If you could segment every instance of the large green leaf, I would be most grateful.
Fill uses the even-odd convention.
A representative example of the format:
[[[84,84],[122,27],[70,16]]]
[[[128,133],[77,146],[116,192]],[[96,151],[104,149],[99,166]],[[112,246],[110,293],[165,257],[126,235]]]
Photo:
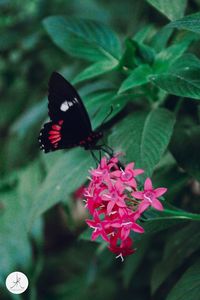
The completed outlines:
[[[151,24],[149,24],[145,26],[141,26],[143,27],[138,31],[136,33],[133,38],[133,39],[139,43],[143,43],[146,39],[149,39],[149,36],[150,38],[152,34],[155,30],[154,26]]]
[[[171,216],[165,217],[160,216],[160,219],[159,217],[145,222],[146,223],[141,223],[140,225],[144,228],[145,232],[143,235],[137,235],[137,238],[140,239],[146,238],[149,235],[151,235],[165,230],[171,227],[174,227],[181,223],[185,224],[187,221],[187,220],[182,218],[179,216],[174,216],[176,217]]]
[[[22,221],[24,218],[24,225],[27,231],[30,229],[29,224],[31,210],[34,204],[35,197],[35,193],[39,188],[41,184],[42,178],[44,176],[42,176],[39,163],[37,161],[32,164],[19,173],[19,183],[17,188],[18,196],[19,197],[18,201],[21,206],[22,212],[21,217]]]
[[[117,67],[118,63],[118,60],[114,59],[106,59],[108,60],[103,60],[92,65],[85,69],[80,73],[77,75],[73,81],[73,83],[81,82],[82,81],[88,79],[93,78],[97,76],[101,75],[110,71]]]
[[[200,155],[199,157],[200,149],[200,144],[196,141],[200,141],[200,126],[195,126],[191,128],[186,129],[179,126],[175,131],[175,132],[170,149],[171,149],[172,153],[180,166],[187,171],[190,175],[194,177],[198,180],[200,181]]]
[[[104,59],[119,59],[121,50],[120,49],[120,44],[118,38],[112,30],[106,26],[100,23],[94,21],[88,20],[84,20],[72,18],[61,16],[52,16],[45,19],[43,23],[48,33],[56,45],[58,46],[67,53],[74,56],[86,59],[92,61],[98,61]]]
[[[151,65],[154,61],[155,57],[155,52],[154,48],[151,47],[143,43],[140,43],[134,40],[130,40],[132,41],[132,45],[135,49],[135,63],[138,67],[139,66],[142,64],[147,64]]]
[[[188,268],[174,287],[170,292],[166,299],[167,300],[191,300],[198,299],[198,298],[200,294],[200,271],[199,273],[200,267],[200,259],[198,259],[193,265]]]
[[[182,39],[180,42],[172,44],[171,46],[167,47],[158,53],[155,58],[155,62],[153,66],[154,73],[161,73],[166,72],[169,68],[171,66],[173,67],[175,61],[182,56],[184,52],[185,52],[196,37],[196,35],[190,34],[187,33]],[[183,61],[183,58],[181,58],[181,61]]]
[[[152,82],[154,84],[161,88],[169,93],[179,96],[188,97],[195,99],[200,99],[200,60],[193,55],[189,54],[181,56],[177,61],[172,64],[167,73],[159,74],[148,77]]]
[[[167,147],[171,137],[175,120],[172,113],[165,109],[158,109],[148,112],[137,112],[133,113],[124,119],[115,126],[113,127],[112,132],[109,138],[110,146],[111,144],[116,151],[124,151],[126,155],[127,161],[135,161],[137,167],[144,168],[147,175],[151,175],[156,165],[159,161]]]
[[[24,218],[25,216],[23,208],[19,201],[20,199],[16,191],[13,191],[8,193],[1,193],[1,203],[0,228],[0,254],[1,258],[0,279],[0,284],[5,284],[5,279],[8,274],[14,270],[17,266],[25,270],[30,266],[31,260],[31,249],[30,244],[28,238],[26,227],[24,223]]]
[[[116,91],[111,91],[109,92],[104,92],[93,94],[91,94],[85,97],[85,99],[84,103],[90,116],[92,121],[92,125],[93,129],[95,129],[100,126],[105,118],[106,118],[106,122],[110,120],[115,116],[124,108],[128,101],[132,101],[134,99],[139,96],[133,94],[131,95],[116,95]],[[111,108],[113,109],[111,114],[109,115]]]
[[[36,195],[35,201],[31,213],[32,216],[30,221],[32,222],[35,218],[57,203],[61,201],[67,202],[69,200],[71,193],[75,191],[82,184],[87,180],[88,171],[94,164],[91,158],[90,153],[85,151],[82,149],[72,149],[72,150],[62,154],[58,160],[53,166],[38,192]]]
[[[153,74],[161,74],[168,71],[169,67],[187,50],[192,41],[196,39],[196,34],[192,35],[187,33],[182,37],[181,41],[178,42],[166,48],[165,48],[156,55],[152,55],[152,48],[147,48],[147,45],[137,43],[137,48],[134,43],[130,44],[129,42],[129,48],[132,44],[133,51],[135,45],[135,56],[137,52],[147,61],[152,62],[154,61],[152,68],[149,65],[140,63],[138,67],[133,70],[127,78],[123,81],[121,87],[120,85],[119,93],[141,85],[149,82],[149,79],[154,78]],[[155,58],[151,61],[150,57],[154,57]],[[140,60],[135,58],[135,62]],[[166,30],[169,31],[169,29]],[[128,51],[127,54],[128,56]]]
[[[192,223],[177,231],[173,233],[168,240],[165,248],[163,260],[158,263],[154,269],[152,277],[152,291],[155,292],[163,282],[167,279],[170,274],[184,263],[185,259],[189,257],[189,256],[200,248],[200,236],[199,227],[198,223]]]
[[[47,100],[45,99],[40,102],[34,105],[25,112],[12,124],[11,129],[10,129],[12,133],[19,134],[17,135],[21,138],[24,138],[28,133],[29,130],[32,130],[32,126],[33,127],[38,123],[40,124],[41,122],[44,118],[47,113]]]
[[[192,31],[198,33],[200,33],[200,12],[193,14],[187,16],[183,18],[172,22],[167,25],[167,27],[171,28],[175,28],[179,29]]]
[[[171,202],[173,203],[175,198],[177,194],[181,192],[186,185],[188,181],[189,179],[190,181],[189,175],[182,171],[177,164],[175,159],[172,155],[172,154],[168,152],[166,157],[165,155],[158,165],[154,173],[153,180],[158,186],[162,186],[169,187],[168,191],[167,192],[167,199],[168,203]],[[172,181],[177,183],[174,185],[171,184]]]
[[[175,20],[182,17],[184,15],[185,7],[186,9],[187,0],[148,0],[146,1],[155,7],[155,8],[165,15],[168,19],[173,20]]]
[[[170,94],[171,94],[184,97],[189,97],[195,99],[200,99],[200,86],[199,86],[195,84],[190,80],[175,74],[165,73],[167,74],[156,75],[149,77],[152,82],[152,83],[164,90]]]
[[[123,55],[121,59],[120,64],[122,68],[122,70],[130,72],[133,69],[137,66],[139,66],[142,64],[147,64],[151,65],[153,63],[155,56],[155,50],[151,47],[143,43],[138,41],[138,40],[127,38],[125,41],[125,45],[126,47]]]
[[[135,87],[137,87],[144,84],[148,82],[148,76],[153,72],[149,65],[143,64],[145,65],[141,65],[134,69],[131,73],[122,83],[118,92],[119,93],[121,93]]]
[[[173,30],[173,28],[162,27],[155,35],[154,35],[150,43],[151,46],[158,52],[165,48],[168,42],[170,37],[171,37]]]
[[[137,247],[137,251],[132,255],[126,258],[125,262],[124,263],[124,267],[122,271],[123,281],[125,287],[127,288],[130,284],[133,277],[141,263],[149,247],[149,238],[148,240],[147,238],[140,241],[136,241],[138,242],[133,246],[136,247]]]

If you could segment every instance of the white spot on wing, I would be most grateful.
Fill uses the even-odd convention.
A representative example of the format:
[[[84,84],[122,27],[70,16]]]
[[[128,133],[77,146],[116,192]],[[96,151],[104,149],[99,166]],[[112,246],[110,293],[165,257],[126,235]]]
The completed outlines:
[[[72,105],[73,107],[73,102],[69,101],[66,101],[62,103],[60,107],[61,111],[66,112]]]
[[[62,103],[60,107],[60,110],[64,112],[65,112],[72,106],[76,103],[78,103],[78,99],[76,98],[75,98],[71,101],[67,101],[67,100]]]

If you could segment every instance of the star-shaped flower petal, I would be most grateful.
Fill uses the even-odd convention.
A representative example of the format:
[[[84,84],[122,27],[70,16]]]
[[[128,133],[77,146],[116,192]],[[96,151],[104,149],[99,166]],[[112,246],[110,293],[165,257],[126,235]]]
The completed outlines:
[[[153,189],[152,182],[150,178],[147,178],[144,185],[144,191],[140,191],[132,192],[132,194],[131,194],[134,198],[142,200],[138,208],[140,213],[144,212],[149,206],[151,206],[155,208],[157,210],[163,210],[163,206],[159,200],[157,198],[163,195],[167,190],[166,188],[161,188]]]
[[[100,219],[98,213],[95,211],[93,215],[93,220],[86,220],[86,224],[87,223],[89,227],[94,229],[91,239],[94,240],[98,238],[100,235],[102,238],[102,239],[108,242],[109,242],[109,240],[106,233],[105,228],[105,224],[106,226],[107,222]]]
[[[145,171],[141,169],[134,169],[134,163],[132,162],[127,165],[124,170],[117,170],[112,172],[111,175],[111,176],[116,177],[120,179],[122,183],[126,184],[126,185],[130,186],[135,189],[137,187],[137,183],[135,179],[136,176],[143,173]]]

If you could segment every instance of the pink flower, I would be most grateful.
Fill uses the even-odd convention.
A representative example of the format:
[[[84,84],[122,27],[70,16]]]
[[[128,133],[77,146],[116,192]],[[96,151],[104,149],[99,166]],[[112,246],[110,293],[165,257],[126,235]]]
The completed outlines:
[[[135,251],[136,250],[132,248],[133,242],[133,241],[129,236],[126,240],[122,241],[120,245],[117,245],[117,240],[119,239],[115,236],[114,238],[111,238],[110,242],[110,246],[108,247],[110,251],[116,254],[117,254],[116,258],[121,258],[122,262],[124,261],[124,257],[134,253]]]
[[[112,222],[111,225],[111,226],[115,228],[119,228],[120,233],[120,237],[122,241],[126,240],[130,234],[131,229],[132,230],[138,233],[144,233],[144,229],[139,225],[135,222],[135,214],[130,211],[123,215],[123,217],[120,217]]]
[[[132,246],[134,241],[129,237],[132,231],[139,234],[144,233],[144,229],[136,223],[139,219],[142,213],[151,206],[158,210],[162,210],[163,206],[157,198],[164,194],[167,189],[165,188],[161,188],[153,189],[150,178],[147,178],[144,185],[144,191],[137,191],[137,182],[135,177],[144,172],[142,169],[134,169],[134,162],[130,163],[126,166],[124,166],[119,162],[118,155],[110,159],[103,157],[98,167],[90,172],[91,176],[89,186],[85,188],[84,195],[86,203],[86,206],[93,217],[93,220],[86,220],[87,225],[93,229],[94,228],[91,239],[94,240],[99,237],[108,243],[109,250],[116,254],[123,260],[125,256],[129,255],[135,252]]]
[[[125,195],[123,194],[124,188],[120,182],[117,182],[114,186],[112,183],[108,183],[108,192],[107,192],[102,195],[102,199],[105,201],[108,201],[107,208],[107,213],[109,214],[112,212],[113,208],[120,207],[126,207],[126,204],[124,200],[125,199]]]
[[[143,201],[139,204],[139,212],[142,213],[150,206],[154,207],[157,210],[163,210],[163,206],[159,200],[157,198],[163,195],[167,190],[166,188],[161,188],[153,189],[152,184],[152,182],[150,178],[147,178],[144,184],[144,191],[136,191],[132,192],[132,196]]]
[[[98,209],[98,212],[101,213],[105,212],[106,207],[104,203],[103,202],[101,195],[102,191],[107,187],[97,185],[97,187],[96,188],[92,188],[87,190],[86,189],[84,195],[86,198],[86,206],[91,214],[92,214],[92,216],[95,211],[95,209]]]
[[[111,168],[112,168],[116,165],[118,161],[117,157],[113,157],[110,161],[107,161],[106,157],[103,157],[101,160],[99,165],[97,169],[91,170],[90,172],[92,176],[100,178],[100,180],[108,180],[110,178],[109,173]]]
[[[109,242],[109,240],[106,233],[105,229],[105,225],[108,223],[106,221],[102,221],[99,217],[97,212],[94,212],[93,218],[95,219],[91,220],[86,220],[86,222],[90,228],[94,229],[93,233],[92,234],[92,240],[94,240],[98,238],[100,235],[102,238],[102,239],[108,242]]]
[[[121,182],[122,182],[127,185],[130,186],[135,189],[137,187],[137,183],[134,177],[136,177],[138,175],[143,173],[145,171],[141,169],[135,169],[134,171],[134,162],[130,163],[125,167],[125,170],[117,170],[112,172],[111,175],[112,176],[119,178],[120,178]]]
[[[74,193],[74,199],[83,199],[85,190],[85,185],[84,187],[83,185],[79,187]]]

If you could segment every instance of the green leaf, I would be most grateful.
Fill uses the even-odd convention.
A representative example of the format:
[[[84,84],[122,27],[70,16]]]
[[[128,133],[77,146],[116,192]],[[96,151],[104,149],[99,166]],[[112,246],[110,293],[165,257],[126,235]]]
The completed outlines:
[[[154,73],[159,73],[166,72],[169,68],[171,66],[173,67],[174,62],[180,57],[183,55],[183,54],[188,48],[194,39],[195,37],[190,34],[189,35],[187,34],[183,39],[183,40],[168,47],[164,49],[156,55],[155,60],[155,62],[153,66]]]
[[[36,124],[41,123],[41,122],[44,118],[47,112],[47,100],[45,99],[40,102],[34,105],[30,108],[17,119],[12,125],[10,129],[11,133],[18,134],[18,135],[20,138],[24,138],[28,133]]]
[[[200,14],[199,12],[194,14],[188,15],[187,16],[183,18],[172,22],[167,25],[168,28],[176,28],[182,30],[187,30],[192,31],[198,33],[200,33]]]
[[[195,99],[200,99],[200,60],[193,55],[189,54],[184,55],[180,58],[169,68],[168,73],[159,74],[151,76],[149,78],[153,84],[154,84],[171,94],[179,96],[188,97]]]
[[[30,265],[31,261],[31,249],[28,237],[26,225],[25,220],[26,215],[23,206],[20,202],[20,198],[16,190],[0,194],[1,198],[0,225],[0,253],[1,259],[0,278],[0,282],[4,283],[7,275],[11,272],[17,267],[27,270]]]
[[[173,203],[174,199],[177,195],[177,194],[181,192],[186,185],[189,179],[189,176],[178,167],[175,159],[169,151],[167,154],[168,159],[167,160],[165,155],[156,168],[156,169],[153,175],[153,181],[154,183],[155,181],[158,186],[170,187],[167,192],[167,201]],[[175,185],[171,185],[172,180],[177,183]]]
[[[72,193],[82,184],[87,180],[88,171],[94,164],[90,154],[82,149],[73,149],[63,154],[53,166],[43,183],[35,198],[34,205],[31,212],[31,221],[57,203],[63,201],[67,203],[69,200]]]
[[[123,70],[127,72],[127,69],[133,69],[137,66],[139,66],[142,64],[152,64],[154,61],[155,56],[155,52],[154,49],[147,45],[143,43],[133,39],[127,38],[125,41],[126,48],[124,53],[120,61],[120,65],[121,65]]]
[[[61,16],[53,16],[46,18],[43,22],[44,26],[54,43],[63,50],[70,55],[86,59],[90,61],[97,61],[107,59],[119,59],[121,51],[120,46],[119,40],[115,34],[111,29],[104,25],[100,23],[90,20],[84,20],[72,18]]]
[[[82,72],[77,75],[73,81],[73,83],[75,83],[80,82],[84,80],[93,78],[106,73],[112,70],[117,67],[118,63],[119,63],[118,60],[112,59],[108,60],[108,59],[96,63],[83,70]]]
[[[166,109],[158,109],[148,112],[137,112],[133,113],[114,126],[111,134],[109,138],[110,145],[117,151],[122,151],[126,153],[127,161],[135,161],[137,167],[144,168],[145,172],[147,176],[151,175],[157,163],[158,163],[167,147],[171,137],[175,120],[174,115]]]
[[[196,85],[190,80],[175,74],[171,74],[167,73],[166,74],[156,75],[152,76],[149,78],[152,82],[155,85],[159,87],[169,93],[177,96],[188,97],[195,99],[200,99],[200,88]]]
[[[165,248],[164,255],[162,261],[158,263],[154,269],[152,277],[152,291],[155,292],[163,282],[167,279],[170,274],[184,263],[189,256],[200,248],[200,237],[199,226],[197,222],[191,223],[178,231],[177,231],[172,235],[170,235]]]
[[[176,226],[181,223],[185,224],[188,221],[185,219],[183,219],[176,216],[177,217],[173,217],[170,216],[166,217],[162,217],[153,219],[141,224],[140,225],[144,228],[145,232],[143,235],[138,235],[138,239],[142,239],[148,237],[146,236],[151,235],[160,232],[169,228],[172,227]]]
[[[132,255],[126,258],[126,259],[124,263],[124,267],[122,272],[123,282],[125,287],[127,288],[130,284],[133,277],[141,263],[147,250],[149,246],[149,238],[148,240],[147,238],[140,241],[138,241],[134,247],[136,246],[137,247],[137,251]]]
[[[56,163],[60,158],[61,160],[61,158],[63,154],[61,151],[55,151],[50,154],[52,155],[44,155],[44,153],[42,152],[40,152],[40,158],[42,162],[46,173],[49,173],[49,170],[50,172],[54,164],[56,164]]]
[[[44,176],[42,176],[39,163],[36,161],[30,165],[21,172],[19,174],[19,183],[17,188],[19,200],[19,202],[21,206],[22,211],[21,218],[22,220],[24,217],[24,225],[28,232],[29,226],[29,222],[31,210],[32,206],[33,208],[35,197],[35,193],[39,188],[41,184],[42,178]]]
[[[179,126],[175,131],[171,146],[170,147],[171,151],[178,163],[180,167],[187,171],[190,175],[200,181],[200,159],[199,155],[200,151],[200,144],[196,141],[200,141],[200,126],[195,126],[191,128],[186,129]]]
[[[157,10],[164,14],[167,18],[171,20],[175,20],[182,17],[184,14],[185,9],[187,4],[187,0],[147,0],[147,2],[154,6]]]
[[[148,81],[148,76],[153,72],[151,68],[147,65],[140,65],[140,66],[133,70],[129,76],[123,81],[118,92],[119,93],[121,93],[130,89],[147,83]]]
[[[107,117],[106,121],[110,120],[120,112],[126,105],[129,100],[133,100],[137,95],[116,95],[116,91],[111,91],[109,92],[104,92],[93,94],[91,94],[84,98],[85,99],[84,103],[91,118],[92,122],[92,128],[95,129],[101,125],[103,121],[111,110],[111,106],[113,109],[111,115]]]
[[[135,61],[136,65],[146,64],[150,64],[150,65],[154,62],[155,56],[155,52],[153,48],[143,43],[139,43],[133,40],[132,39],[132,43],[136,50],[135,51]]]
[[[134,35],[133,39],[139,43],[143,43],[148,37],[149,39],[149,37],[155,29],[153,26],[154,25],[149,24],[145,26]]]
[[[154,35],[151,41],[150,45],[158,52],[165,48],[168,42],[170,37],[171,37],[173,30],[172,28],[163,27],[163,28]]]
[[[193,265],[188,268],[174,287],[170,292],[166,299],[167,300],[192,300],[197,299],[198,295],[200,295],[200,271],[199,273],[200,267],[200,259],[198,259]]]
[[[90,94],[95,93],[101,92],[113,89],[115,88],[114,84],[109,81],[101,79],[97,81],[97,80],[90,82],[88,82],[81,86],[81,87],[78,91],[83,100],[84,100],[86,96]]]

